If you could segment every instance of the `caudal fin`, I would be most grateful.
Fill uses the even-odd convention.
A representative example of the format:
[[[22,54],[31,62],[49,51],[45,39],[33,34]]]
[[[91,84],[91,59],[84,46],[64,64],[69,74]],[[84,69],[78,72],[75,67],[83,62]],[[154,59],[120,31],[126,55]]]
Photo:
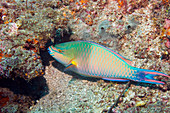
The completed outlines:
[[[138,72],[136,76],[137,76],[137,77],[136,81],[145,83],[158,84],[165,84],[165,83],[154,78],[156,76],[164,76],[169,78],[170,76],[161,72],[155,71],[153,70],[139,69],[138,68]]]

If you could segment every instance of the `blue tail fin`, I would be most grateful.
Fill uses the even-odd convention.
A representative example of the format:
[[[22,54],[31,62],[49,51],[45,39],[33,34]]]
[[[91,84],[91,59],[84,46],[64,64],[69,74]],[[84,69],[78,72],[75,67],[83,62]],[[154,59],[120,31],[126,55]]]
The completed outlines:
[[[135,76],[137,76],[136,81],[145,83],[158,84],[165,84],[165,83],[154,78],[156,76],[164,76],[169,78],[170,76],[161,72],[156,71],[152,70],[142,69],[137,69],[138,71],[137,75]]]

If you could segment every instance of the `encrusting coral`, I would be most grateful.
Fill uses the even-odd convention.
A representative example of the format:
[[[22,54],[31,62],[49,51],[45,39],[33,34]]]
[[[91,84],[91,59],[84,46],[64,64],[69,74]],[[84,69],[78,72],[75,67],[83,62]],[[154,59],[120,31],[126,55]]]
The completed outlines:
[[[1,20],[0,29],[1,27],[0,34],[0,77],[4,77],[11,78],[20,77],[26,79],[24,80],[29,80],[36,77],[36,76],[40,76],[44,74],[44,67],[42,64],[39,53],[40,44],[39,41],[38,36],[34,34],[34,32],[24,30],[22,27],[24,27],[23,22],[24,16],[15,15],[14,12],[19,7],[16,7],[16,2],[7,3],[3,2],[2,2],[0,7],[1,9]]]

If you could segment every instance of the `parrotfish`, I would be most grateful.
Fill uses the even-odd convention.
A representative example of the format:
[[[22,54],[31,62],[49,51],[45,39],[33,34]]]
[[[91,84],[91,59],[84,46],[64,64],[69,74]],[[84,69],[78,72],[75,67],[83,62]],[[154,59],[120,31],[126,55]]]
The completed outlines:
[[[165,83],[154,78],[156,76],[165,76],[169,78],[169,75],[154,70],[150,70],[137,68],[131,65],[131,61],[122,56],[116,52],[108,48],[96,43],[87,41],[74,41],[70,42],[60,43],[53,46],[53,45],[48,48],[48,50],[49,54],[66,67],[65,70],[70,70],[81,75],[85,76],[101,78],[104,80],[117,81],[123,82],[132,81],[147,83],[156,84],[165,84]]]

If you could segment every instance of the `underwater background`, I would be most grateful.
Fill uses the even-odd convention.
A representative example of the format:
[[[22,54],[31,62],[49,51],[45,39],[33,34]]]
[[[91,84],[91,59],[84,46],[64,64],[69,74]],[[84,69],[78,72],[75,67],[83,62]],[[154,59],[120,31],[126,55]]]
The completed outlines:
[[[138,68],[154,70],[170,75],[170,0],[1,0],[0,3],[0,113],[103,113],[107,112],[110,107],[118,97],[125,87],[127,83],[105,81],[100,79],[84,77],[78,75],[72,72],[64,72],[64,66],[52,58],[47,51],[47,48],[51,45],[65,42],[82,40],[95,42],[105,46],[115,51],[125,57],[133,61],[133,65]],[[167,83],[164,85],[157,85],[133,82],[131,85],[120,99],[118,105],[111,110],[115,113],[144,113],[148,112],[153,113],[168,113],[170,110],[170,84],[169,79],[162,77],[157,78]]]

